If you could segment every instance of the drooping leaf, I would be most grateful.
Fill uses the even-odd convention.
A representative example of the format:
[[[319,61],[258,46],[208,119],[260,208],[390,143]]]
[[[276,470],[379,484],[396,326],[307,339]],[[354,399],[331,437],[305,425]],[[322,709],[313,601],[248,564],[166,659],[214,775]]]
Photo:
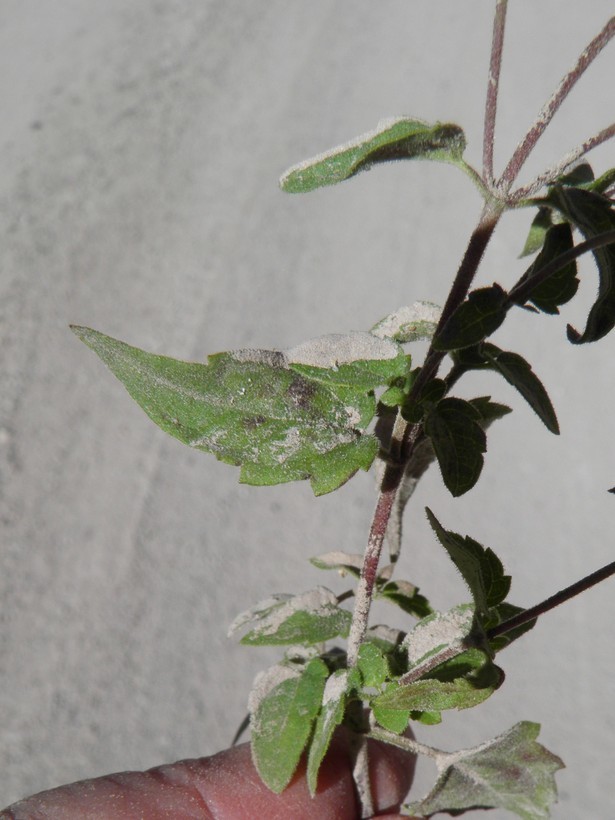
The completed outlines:
[[[487,616],[490,609],[501,603],[506,597],[510,589],[511,577],[504,574],[504,569],[500,560],[490,548],[486,548],[468,536],[464,537],[454,532],[445,530],[430,509],[426,509],[429,521],[440,542],[459,571],[471,592],[478,613],[483,617]]]
[[[379,447],[376,438],[364,433],[376,410],[373,388],[406,371],[406,358],[400,348],[389,340],[379,340],[369,334],[352,334],[339,338],[326,337],[317,347],[321,358],[313,352],[301,356],[300,346],[286,353],[279,351],[244,350],[210,356],[207,364],[185,362],[144,352],[90,329],[73,328],[76,334],[95,351],[157,425],[190,447],[214,453],[219,460],[241,466],[240,480],[246,483],[265,485],[309,478],[317,495],[335,490],[360,468],[368,469]],[[300,374],[292,360],[322,362],[327,356],[339,362],[338,372],[326,383],[324,365],[313,378]],[[377,353],[373,362],[360,359],[367,350]]]
[[[521,722],[493,740],[471,749],[443,756],[438,762],[440,774],[435,786],[425,798],[404,807],[410,814],[428,818],[440,812],[456,814],[468,809],[502,808],[525,820],[541,820],[550,816],[549,808],[557,796],[554,773],[565,766],[561,760],[536,741],[540,727],[535,723]]]
[[[343,720],[347,697],[350,690],[356,686],[355,670],[341,669],[333,673],[327,680],[322,699],[322,703],[315,726],[308,753],[307,772],[307,780],[310,793],[313,797],[317,787],[318,772],[325,755],[329,747],[335,728],[341,724]]]
[[[411,306],[403,307],[381,320],[371,329],[371,333],[380,338],[388,338],[399,343],[404,343],[422,340],[430,340],[434,334],[441,315],[441,308],[430,302],[414,302]]]
[[[431,125],[418,120],[406,118],[398,118],[381,121],[375,130],[362,135],[349,142],[296,165],[287,170],[280,180],[280,187],[288,193],[303,193],[347,179],[377,163],[403,159],[428,159],[459,164],[465,147],[465,137],[461,128],[455,125],[438,123]]]
[[[382,694],[377,696],[373,702],[383,709],[414,710],[433,712],[448,709],[461,709],[472,708],[487,699],[499,686],[503,678],[501,670],[493,664],[485,653],[477,649],[470,649],[452,660],[438,667],[423,678],[408,684],[390,683]]]
[[[523,397],[545,425],[549,431],[557,435],[559,434],[559,426],[554,408],[546,391],[540,380],[533,371],[531,365],[517,353],[503,351],[491,344],[484,344],[482,353],[489,365],[503,376]]]
[[[351,613],[339,607],[336,595],[325,587],[318,587],[307,592],[294,596],[282,595],[274,596],[237,617],[229,629],[229,634],[233,634],[248,625],[257,624],[240,640],[243,645],[286,645],[295,644],[310,645],[323,642],[339,636],[345,637],[348,633],[351,619]]]
[[[375,597],[389,601],[395,604],[405,612],[419,618],[423,618],[430,614],[432,610],[427,599],[420,593],[418,587],[407,581],[399,580],[397,581],[389,581],[378,588]]]
[[[466,300],[457,309],[448,320],[433,341],[434,348],[441,351],[449,351],[464,348],[477,344],[497,330],[506,317],[506,310],[505,305],[507,293],[495,282],[492,286],[478,289],[471,292]]]
[[[281,793],[291,780],[307,743],[320,708],[328,672],[325,662],[317,658],[312,660],[301,670],[288,665],[278,665],[257,676],[249,701],[251,724],[251,745],[253,761],[260,776],[267,786],[276,793]]]
[[[553,223],[551,209],[544,207],[539,208],[532,222],[530,228],[525,244],[521,253],[520,258],[530,255],[540,250],[544,243],[547,231],[552,227]]]
[[[425,432],[431,440],[445,484],[453,496],[459,496],[470,490],[476,483],[483,468],[483,454],[486,449],[486,438],[484,430],[480,424],[480,414],[469,402],[455,398],[445,398],[430,411],[425,421]]]
[[[559,314],[558,307],[570,301],[577,292],[579,281],[577,277],[577,262],[573,261],[539,284],[527,293],[527,299],[540,310],[549,314]],[[567,222],[552,226],[547,230],[543,248],[536,259],[518,283],[526,288],[530,286],[533,278],[549,263],[573,247],[573,240],[571,227]]]
[[[567,220],[577,227],[587,239],[615,229],[615,213],[611,200],[594,192],[573,187],[554,186],[545,201],[558,211]],[[606,335],[615,325],[615,243],[592,250],[599,271],[599,285],[598,296],[589,313],[584,332],[581,334],[569,325],[568,330],[568,339],[575,344],[580,344],[598,340]]]

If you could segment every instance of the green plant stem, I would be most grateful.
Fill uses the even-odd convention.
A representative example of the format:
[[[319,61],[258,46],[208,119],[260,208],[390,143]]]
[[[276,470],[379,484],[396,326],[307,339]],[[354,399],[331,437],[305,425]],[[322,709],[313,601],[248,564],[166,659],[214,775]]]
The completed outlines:
[[[498,95],[507,7],[507,0],[497,0],[494,18],[491,52],[486,96],[483,141],[483,180],[492,187],[494,182],[493,163],[495,129]]]
[[[539,604],[527,609],[487,631],[487,638],[492,639],[501,635],[535,619],[541,615],[565,602],[615,574],[615,561],[605,566],[568,587],[560,591]]]
[[[497,184],[502,191],[507,193],[528,157],[555,114],[574,86],[590,65],[615,34],[615,16],[610,19],[599,33],[582,52],[574,66],[564,77],[552,96],[541,110],[536,120],[514,152]]]

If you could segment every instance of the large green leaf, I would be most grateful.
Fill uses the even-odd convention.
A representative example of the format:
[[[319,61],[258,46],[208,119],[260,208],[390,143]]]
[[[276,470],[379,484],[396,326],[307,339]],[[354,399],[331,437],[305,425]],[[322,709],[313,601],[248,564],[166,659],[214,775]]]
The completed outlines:
[[[484,430],[480,423],[481,418],[478,410],[467,401],[456,398],[445,398],[430,410],[425,421],[425,432],[431,440],[440,468],[445,485],[454,496],[460,496],[472,488],[479,478],[483,465],[483,454],[486,449],[486,438]]]
[[[373,389],[405,374],[408,362],[401,348],[393,342],[362,333],[323,337],[287,351],[243,350],[209,356],[207,364],[191,363],[151,354],[90,329],[75,327],[74,332],[100,356],[137,402],[159,427],[189,446],[215,454],[219,460],[241,466],[240,480],[245,483],[267,485],[309,478],[317,495],[332,491],[349,479],[359,468],[368,469],[379,447],[375,436],[364,433],[376,410]]]
[[[471,292],[468,297],[455,311],[444,325],[433,341],[434,348],[441,351],[449,351],[468,347],[477,344],[497,330],[506,317],[506,304],[507,293],[495,282],[492,286],[478,289]]]
[[[510,589],[511,577],[505,574],[502,563],[492,550],[483,546],[468,536],[464,537],[454,532],[445,530],[430,509],[427,507],[427,516],[440,542],[461,574],[469,588],[475,603],[477,612],[485,618],[490,609],[500,604],[506,597]]]
[[[257,676],[249,701],[252,755],[256,769],[267,786],[276,793],[281,793],[291,780],[310,736],[315,719],[319,712],[328,672],[326,665],[320,658],[314,658],[301,670],[289,665],[278,665]]]
[[[471,809],[501,808],[509,811],[526,820],[542,820],[550,817],[549,807],[556,799],[555,772],[564,766],[561,760],[535,741],[541,728],[536,723],[520,722],[499,737],[472,749],[444,755],[437,761],[440,774],[435,786],[425,798],[404,807],[410,814],[428,818],[440,812],[455,814]]]
[[[556,209],[564,218],[578,228],[587,239],[597,236],[602,233],[615,229],[615,212],[611,201],[600,194],[574,187],[556,186],[550,192],[545,202]],[[568,338],[573,343],[580,344],[598,340],[607,334],[615,325],[615,243],[592,250],[599,272],[599,285],[598,296],[589,313],[585,329],[582,334],[568,325]]]
[[[567,303],[577,292],[579,281],[577,277],[577,266],[574,260],[544,281],[531,288],[532,281],[546,265],[573,247],[572,229],[567,222],[550,227],[547,231],[544,240],[544,246],[536,259],[519,281],[518,286],[524,286],[527,299],[541,311],[551,314],[558,314],[560,305]]]
[[[237,617],[229,629],[229,636],[248,626],[256,624],[241,640],[241,644],[254,645],[289,645],[293,644],[308,645],[318,644],[339,636],[346,636],[350,627],[351,613],[339,607],[336,595],[325,587],[319,587],[298,595],[278,594],[258,604]]]
[[[292,167],[281,177],[280,184],[283,190],[290,193],[308,192],[347,179],[377,163],[403,159],[430,159],[459,164],[466,144],[463,132],[457,125],[436,123],[431,125],[415,119],[397,118],[382,121],[375,130],[360,136],[349,142]]]

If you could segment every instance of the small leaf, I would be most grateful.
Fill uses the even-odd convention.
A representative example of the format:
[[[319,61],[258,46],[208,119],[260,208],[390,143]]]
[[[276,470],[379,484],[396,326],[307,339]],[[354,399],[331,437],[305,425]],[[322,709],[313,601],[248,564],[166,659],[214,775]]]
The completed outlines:
[[[594,174],[590,164],[586,162],[580,162],[569,171],[559,177],[557,181],[559,184],[576,187],[577,186],[582,186],[593,181],[594,181]]]
[[[512,629],[496,637],[489,640],[489,644],[493,652],[498,652],[510,645],[515,640],[523,635],[535,626],[537,619],[534,619]],[[489,619],[484,624],[485,632],[505,621],[524,611],[524,609],[506,602],[503,602],[491,610]]]
[[[389,675],[389,669],[387,661],[382,651],[373,642],[363,642],[359,648],[357,666],[362,679],[363,686],[368,687],[377,687],[381,686]]]
[[[505,305],[507,294],[500,286],[495,283],[491,286],[475,290],[470,293],[466,301],[461,304],[448,320],[442,329],[434,339],[433,343],[436,350],[447,351],[459,349],[477,344],[497,330],[506,317],[506,309]]]
[[[335,490],[360,468],[368,470],[379,448],[375,437],[364,433],[377,408],[373,389],[406,372],[406,358],[401,349],[390,340],[378,340],[370,334],[351,334],[310,343],[288,351],[244,350],[210,356],[207,364],[185,362],[145,352],[87,328],[73,328],[74,332],[95,351],[157,425],[187,445],[215,454],[219,460],[241,466],[240,480],[249,484],[266,485],[309,478],[317,495]],[[317,368],[313,378],[299,374],[300,361],[320,362],[327,357],[339,362],[338,372],[326,377],[326,368]],[[377,353],[374,361],[354,361],[369,351]]]
[[[411,306],[403,307],[381,320],[371,329],[371,333],[380,338],[388,338],[400,343],[405,343],[422,340],[431,340],[434,334],[441,315],[441,308],[430,302],[414,302]]]
[[[485,433],[479,422],[480,418],[478,411],[468,402],[455,398],[445,398],[430,411],[425,422],[425,432],[431,440],[445,484],[453,496],[460,496],[469,490],[476,484],[483,467],[483,454],[486,449],[486,438]]]
[[[390,601],[398,606],[405,612],[416,617],[423,618],[430,614],[432,610],[427,600],[423,595],[419,594],[419,588],[407,581],[400,580],[398,581],[389,581],[378,589],[375,597]]]
[[[314,730],[309,749],[307,767],[307,780],[310,793],[313,798],[317,787],[318,772],[330,744],[335,728],[343,722],[347,695],[350,689],[354,687],[355,681],[353,670],[341,669],[333,673],[327,680],[324,690],[321,707]]]
[[[491,401],[491,396],[484,396],[469,400],[470,404],[479,412],[481,420],[481,425],[485,428],[489,426],[492,422],[501,418],[512,412],[511,408],[505,405]]]
[[[285,172],[280,181],[281,188],[288,193],[303,193],[347,179],[377,163],[403,159],[429,159],[459,164],[465,147],[465,137],[461,128],[455,125],[438,123],[431,125],[418,120],[406,118],[397,118],[381,121],[375,130],[362,135],[349,142],[294,166]]]
[[[256,627],[249,631],[241,640],[242,644],[259,646],[264,645],[314,644],[323,642],[339,636],[347,637],[352,613],[340,608],[334,593],[324,587],[318,587],[297,596],[280,596],[276,599],[270,599],[238,617],[229,630],[231,634],[249,623],[257,623]]]
[[[615,167],[602,174],[599,178],[588,184],[585,187],[589,190],[600,194],[606,192],[615,182]]]
[[[459,571],[471,592],[477,611],[481,616],[486,617],[490,609],[501,603],[506,597],[510,589],[511,577],[504,574],[502,563],[492,550],[483,546],[468,536],[464,537],[454,532],[445,530],[428,507],[427,516],[440,542]]]
[[[457,648],[460,652],[464,649],[475,644],[474,636],[475,632],[475,615],[473,606],[465,604],[456,607],[444,613],[434,612],[417,623],[404,639],[402,645],[407,654],[407,665],[409,671],[417,670],[433,662],[437,655],[450,648]]]
[[[572,187],[554,187],[550,192],[546,202],[559,211],[563,217],[577,227],[587,240],[602,233],[615,229],[615,214],[610,200],[596,193]],[[568,339],[575,344],[580,344],[598,340],[606,335],[615,325],[615,243],[595,249],[593,253],[599,272],[599,287],[598,296],[589,313],[585,330],[582,334],[568,325]]]
[[[520,255],[520,258],[533,254],[541,249],[545,240],[546,234],[553,224],[551,209],[544,207],[540,207],[531,224],[528,236],[523,249]]]
[[[411,710],[406,710],[386,709],[372,703],[371,708],[374,718],[382,727],[399,735],[401,735],[407,728],[411,718]],[[424,714],[418,712],[415,714]]]
[[[557,435],[559,434],[559,426],[556,414],[547,392],[527,361],[518,354],[502,351],[494,345],[486,344],[483,348],[483,353],[486,359],[493,369],[500,373],[523,397],[545,425],[549,431]]]
[[[360,554],[352,554],[341,551],[332,551],[309,559],[312,564],[318,569],[329,570],[334,569],[339,571],[342,575],[347,573],[355,577],[359,577],[364,557]]]
[[[477,649],[471,649],[454,659],[456,666],[443,664],[424,678],[406,685],[395,683],[390,684],[382,695],[377,696],[373,702],[381,708],[402,710],[439,711],[447,709],[461,709],[472,708],[487,699],[498,687],[503,679],[502,671],[493,664],[485,653]]]
[[[434,787],[424,799],[403,807],[411,814],[429,817],[440,812],[455,814],[471,809],[501,808],[509,811],[526,820],[539,820],[550,817],[549,807],[556,799],[557,793],[553,774],[564,766],[563,762],[536,741],[540,727],[535,723],[521,722],[493,740],[471,749],[442,756],[438,764],[440,775]]]
[[[249,708],[251,720],[251,745],[253,761],[261,778],[269,788],[277,794],[281,793],[291,780],[307,743],[316,717],[319,711],[328,673],[325,663],[318,658],[309,662],[301,672],[290,666],[278,665],[257,676],[249,701]]]
[[[577,262],[573,261],[536,286],[527,295],[528,300],[542,311],[549,314],[559,314],[558,307],[570,301],[577,292],[579,281],[577,277]],[[546,265],[573,247],[572,229],[568,223],[562,223],[551,227],[547,232],[542,250],[534,262],[519,281],[518,285],[530,286],[532,279],[536,277]]]

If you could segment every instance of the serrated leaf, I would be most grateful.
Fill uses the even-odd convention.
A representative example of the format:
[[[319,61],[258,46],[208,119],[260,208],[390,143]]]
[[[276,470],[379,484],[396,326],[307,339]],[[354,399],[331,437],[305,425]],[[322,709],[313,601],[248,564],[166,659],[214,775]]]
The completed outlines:
[[[404,807],[410,814],[430,817],[439,812],[460,813],[468,809],[502,808],[525,820],[541,820],[550,816],[549,807],[556,800],[557,792],[553,774],[564,766],[561,760],[536,741],[540,728],[538,724],[523,721],[493,740],[472,749],[443,756],[438,763],[440,774],[435,786],[425,798]]]
[[[458,307],[445,324],[433,341],[434,349],[442,351],[448,351],[465,348],[477,344],[497,330],[506,317],[506,309],[505,305],[507,294],[500,286],[495,283],[491,286],[471,291],[467,299]]]
[[[249,707],[251,722],[251,747],[254,764],[261,778],[274,793],[281,793],[291,780],[310,736],[313,725],[320,708],[328,672],[325,662],[317,658],[309,662],[302,671],[288,666],[279,665],[258,676],[250,696]]]
[[[542,282],[538,284],[528,293],[527,298],[540,310],[549,314],[559,314],[559,307],[572,299],[577,291],[579,283],[576,262],[574,260]],[[539,255],[520,280],[518,285],[530,286],[532,280],[549,263],[573,247],[573,240],[571,227],[567,222],[550,227],[546,233],[543,247]]]
[[[551,210],[545,207],[541,207],[532,221],[526,241],[520,256],[520,258],[530,255],[540,250],[544,243],[547,231],[552,227],[553,223]]]
[[[486,548],[468,536],[464,537],[454,532],[445,530],[430,509],[426,508],[428,519],[440,542],[459,571],[471,592],[478,613],[485,618],[491,608],[495,607],[505,599],[510,589],[511,577],[504,574],[504,569],[500,560],[490,548]]]
[[[459,164],[466,142],[462,129],[455,125],[438,123],[431,125],[415,119],[405,118],[382,120],[375,130],[362,135],[349,142],[296,165],[287,170],[280,180],[280,187],[288,193],[302,193],[345,180],[377,163],[403,159],[429,159]]]
[[[555,186],[550,192],[546,202],[559,211],[563,217],[577,227],[587,240],[607,231],[615,229],[615,214],[610,200],[594,192],[578,188]],[[599,272],[599,285],[598,296],[589,313],[584,332],[581,334],[569,325],[567,330],[569,340],[576,345],[598,340],[606,335],[615,325],[615,244],[611,244],[592,250]]]
[[[457,497],[468,491],[476,484],[483,467],[483,454],[486,449],[486,438],[485,433],[479,422],[481,417],[478,412],[469,402],[455,398],[445,398],[430,411],[425,421],[425,432],[431,440],[440,468],[444,483],[453,496]]]
[[[405,343],[422,340],[430,340],[434,334],[441,316],[441,308],[430,302],[415,302],[411,305],[401,308],[382,319],[371,329],[371,333],[380,338],[388,338],[400,343]]]
[[[336,595],[325,587],[318,587],[300,595],[290,596],[280,596],[276,599],[270,599],[240,615],[234,622],[230,630],[231,635],[248,624],[257,624],[240,640],[243,645],[289,645],[293,644],[310,645],[323,642],[339,636],[346,637],[350,626],[351,613],[339,607]]]
[[[407,728],[411,718],[411,711],[407,710],[385,709],[373,703],[369,705],[375,719],[382,727],[399,735],[401,735]]]
[[[472,708],[487,699],[498,688],[503,678],[501,670],[493,664],[485,653],[477,649],[470,649],[451,661],[438,667],[423,678],[408,684],[390,683],[384,692],[373,700],[374,704],[383,709],[416,710],[432,712],[450,709],[460,709]]]
[[[373,642],[363,642],[359,648],[357,664],[357,667],[361,676],[363,686],[368,687],[378,687],[382,685],[390,673],[387,661],[382,651]]]
[[[355,684],[353,670],[341,669],[333,673],[327,680],[322,699],[322,703],[315,726],[308,753],[307,772],[307,780],[310,793],[313,797],[317,787],[318,771],[328,749],[335,729],[343,722],[345,708],[348,692]]]
[[[420,593],[418,587],[407,581],[400,580],[398,581],[389,581],[378,589],[375,597],[387,600],[401,608],[405,612],[419,618],[423,618],[430,614],[432,610],[427,599]]]
[[[340,344],[339,358],[348,380],[339,372],[326,385],[323,378],[310,378],[299,373],[284,352],[247,350],[211,355],[207,364],[185,362],[144,352],[88,328],[73,328],[76,334],[96,352],[155,423],[165,431],[189,446],[215,454],[220,461],[241,466],[240,480],[245,483],[265,485],[309,478],[317,495],[332,491],[349,479],[359,468],[368,469],[379,449],[375,436],[364,434],[377,408],[372,389],[387,381],[391,374],[401,375],[406,369],[406,359],[400,348],[388,340],[379,340],[369,334],[353,334],[320,343],[321,354]],[[353,349],[359,358],[369,345],[378,354],[375,361],[352,361]]]
[[[482,426],[485,429],[494,421],[502,418],[512,412],[511,408],[505,405],[491,401],[491,396],[484,396],[475,398],[470,400],[470,404],[477,410],[480,416]]]
[[[355,577],[359,577],[364,557],[360,554],[352,554],[341,551],[331,551],[308,559],[316,568],[326,570],[336,570],[343,574],[348,573]]]
[[[486,344],[483,348],[483,355],[491,367],[498,372],[519,392],[545,425],[549,431],[557,435],[559,434],[559,426],[554,408],[546,391],[540,380],[533,371],[531,366],[523,357],[515,353],[502,351],[494,345]]]

